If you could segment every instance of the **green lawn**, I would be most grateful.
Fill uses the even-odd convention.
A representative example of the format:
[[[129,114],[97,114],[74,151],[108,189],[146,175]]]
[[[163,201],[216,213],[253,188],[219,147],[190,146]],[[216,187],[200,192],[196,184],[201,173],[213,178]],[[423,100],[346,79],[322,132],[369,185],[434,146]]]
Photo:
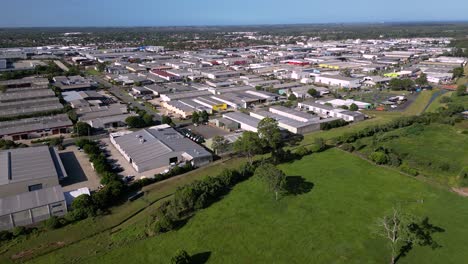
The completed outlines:
[[[468,135],[463,133],[460,126],[453,126],[437,124],[432,124],[428,126],[417,125],[396,130],[385,134],[386,140],[379,139],[377,143],[373,143],[373,138],[366,138],[359,141],[367,146],[360,151],[368,155],[379,146],[384,146],[393,150],[408,163],[411,167],[415,168],[423,174],[444,184],[456,185],[457,181],[456,177],[464,167],[468,166]]]
[[[185,249],[191,254],[210,255],[207,263],[388,263],[388,249],[383,240],[372,235],[371,228],[376,218],[398,204],[405,210],[422,217],[427,216],[431,222],[445,229],[444,233],[437,234],[434,239],[443,246],[435,251],[428,248],[415,247],[400,263],[464,263],[468,257],[466,242],[468,235],[468,211],[463,209],[468,207],[468,200],[444,189],[432,186],[391,170],[375,166],[351,154],[332,149],[320,154],[313,154],[293,163],[280,166],[288,176],[300,176],[314,185],[310,192],[294,196],[286,196],[276,202],[272,193],[267,192],[265,186],[253,178],[240,184],[221,201],[199,212],[181,229],[147,239],[141,234],[146,220],[137,221],[132,225],[112,234],[106,233],[61,249],[51,254],[34,259],[33,263],[150,263],[167,263],[177,249]]]

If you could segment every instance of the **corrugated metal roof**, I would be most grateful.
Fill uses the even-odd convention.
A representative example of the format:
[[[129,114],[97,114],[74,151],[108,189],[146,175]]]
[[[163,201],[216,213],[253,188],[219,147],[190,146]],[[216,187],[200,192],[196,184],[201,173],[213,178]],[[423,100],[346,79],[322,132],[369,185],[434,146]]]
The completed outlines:
[[[56,186],[47,188],[35,191],[22,193],[17,195],[0,198],[0,216],[22,211],[46,205],[58,202],[64,201],[65,199],[62,188],[61,186]]]
[[[59,177],[58,170],[62,169],[55,166],[61,166],[55,162],[51,152],[47,146],[40,146],[42,147],[37,147],[13,149],[7,150],[0,152],[0,164],[5,166],[1,166],[0,171],[0,184],[7,184],[41,178],[52,177]]]

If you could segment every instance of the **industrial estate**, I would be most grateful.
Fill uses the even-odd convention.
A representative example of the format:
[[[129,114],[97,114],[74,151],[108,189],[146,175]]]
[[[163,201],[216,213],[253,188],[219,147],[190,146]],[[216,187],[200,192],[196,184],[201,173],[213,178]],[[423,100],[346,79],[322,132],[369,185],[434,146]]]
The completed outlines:
[[[265,33],[260,30],[245,32],[220,32],[221,36],[232,44],[224,47],[205,47],[210,40],[191,35],[192,48],[128,43],[116,40],[108,43],[87,43],[79,37],[99,33],[69,32],[52,33],[71,44],[51,44],[36,46],[4,46],[0,52],[0,263],[171,263],[218,263],[380,263],[391,258],[393,263],[464,263],[468,254],[463,250],[468,232],[468,140],[467,49],[458,47],[459,38],[449,36],[397,37],[362,38],[329,40],[319,37]],[[401,236],[400,241],[387,241],[391,235]]]

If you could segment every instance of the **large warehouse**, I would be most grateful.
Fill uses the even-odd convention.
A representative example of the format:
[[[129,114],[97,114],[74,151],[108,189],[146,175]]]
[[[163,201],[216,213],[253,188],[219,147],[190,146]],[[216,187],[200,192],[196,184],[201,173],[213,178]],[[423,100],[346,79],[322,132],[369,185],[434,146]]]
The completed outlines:
[[[1,151],[0,154],[0,230],[6,230],[18,226],[23,226],[33,224],[47,219],[53,216],[63,216],[67,211],[64,195],[58,180],[68,177],[59,156],[55,149],[44,146],[38,147],[24,148]]]
[[[168,125],[161,125],[133,132],[128,131],[115,133],[110,134],[110,139],[112,143],[137,172],[143,172],[155,169],[167,167],[171,164],[175,164],[185,162],[191,162],[193,166],[201,166],[207,164],[212,161],[212,157],[211,153],[189,139],[183,136]]]

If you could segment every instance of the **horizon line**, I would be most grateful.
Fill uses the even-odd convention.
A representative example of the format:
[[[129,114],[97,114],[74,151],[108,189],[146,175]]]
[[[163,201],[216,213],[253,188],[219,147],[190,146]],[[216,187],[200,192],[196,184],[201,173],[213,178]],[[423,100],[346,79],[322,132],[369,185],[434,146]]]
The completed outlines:
[[[189,27],[193,28],[208,27],[257,27],[280,26],[290,26],[313,25],[319,25],[323,26],[330,25],[371,25],[382,24],[380,25],[389,24],[387,25],[396,24],[402,24],[431,23],[437,24],[450,23],[457,23],[461,24],[468,23],[468,19],[466,20],[406,20],[384,21],[350,22],[321,22],[299,23],[270,23],[248,24],[216,24],[196,25],[192,24],[182,25],[94,25],[96,26],[90,25],[56,26],[0,26],[0,29],[28,29],[51,28],[178,28]]]

